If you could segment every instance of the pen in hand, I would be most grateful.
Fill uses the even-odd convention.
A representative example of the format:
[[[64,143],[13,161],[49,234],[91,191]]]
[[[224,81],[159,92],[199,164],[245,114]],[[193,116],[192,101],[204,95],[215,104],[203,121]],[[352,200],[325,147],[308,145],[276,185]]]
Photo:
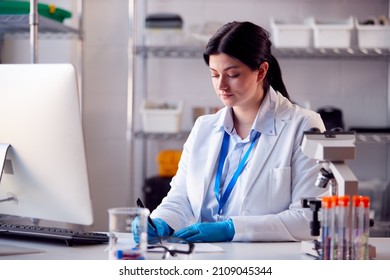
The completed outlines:
[[[137,206],[141,208],[145,208],[145,206],[140,198],[138,198],[136,204],[137,202]],[[148,218],[148,223],[152,226],[155,231],[157,231],[156,227],[153,221],[150,217],[149,215]]]

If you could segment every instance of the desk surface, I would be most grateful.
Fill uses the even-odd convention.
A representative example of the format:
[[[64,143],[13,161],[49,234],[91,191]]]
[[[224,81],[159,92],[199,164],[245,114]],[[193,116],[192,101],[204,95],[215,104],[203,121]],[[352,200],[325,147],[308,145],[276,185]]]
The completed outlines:
[[[103,260],[108,259],[108,254],[106,250],[107,244],[68,247],[63,243],[50,243],[35,241],[30,241],[7,239],[0,238],[0,260],[98,260]],[[224,252],[202,253],[194,253],[192,259],[206,260],[204,259],[217,260],[225,259],[252,260],[262,259],[273,260],[305,260],[312,259],[312,257],[301,252],[301,242],[257,242],[253,243],[235,242],[228,242],[226,243],[212,243],[224,249]],[[385,259],[390,261],[390,238],[370,238],[370,244],[376,246],[376,259],[381,260]],[[6,255],[2,255],[2,251],[7,248],[14,249],[21,248],[22,252],[28,249],[35,252],[28,254]]]

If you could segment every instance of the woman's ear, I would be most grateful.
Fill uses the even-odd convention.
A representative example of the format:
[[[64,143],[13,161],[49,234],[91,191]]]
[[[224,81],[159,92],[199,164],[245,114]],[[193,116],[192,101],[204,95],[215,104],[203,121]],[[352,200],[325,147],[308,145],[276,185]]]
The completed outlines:
[[[263,81],[267,73],[269,66],[268,62],[263,62],[260,66],[259,68],[258,79],[259,82]]]

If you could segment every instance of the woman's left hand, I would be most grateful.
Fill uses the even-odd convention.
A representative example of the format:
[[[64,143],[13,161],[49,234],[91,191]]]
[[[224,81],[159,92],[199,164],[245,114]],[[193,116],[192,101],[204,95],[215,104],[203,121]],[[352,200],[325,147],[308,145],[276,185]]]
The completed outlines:
[[[197,223],[190,226],[182,229],[174,233],[173,236],[184,239],[191,242],[223,242],[230,241],[233,239],[235,232],[233,223],[230,219],[226,221],[217,222]]]

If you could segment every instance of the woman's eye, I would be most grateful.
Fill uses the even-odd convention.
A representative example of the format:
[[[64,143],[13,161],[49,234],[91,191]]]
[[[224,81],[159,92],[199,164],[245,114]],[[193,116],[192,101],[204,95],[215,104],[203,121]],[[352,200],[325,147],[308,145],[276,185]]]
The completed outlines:
[[[224,77],[233,78],[235,78],[239,76],[239,74],[228,74]],[[218,78],[221,76],[218,74],[211,74],[211,77],[214,78]]]

